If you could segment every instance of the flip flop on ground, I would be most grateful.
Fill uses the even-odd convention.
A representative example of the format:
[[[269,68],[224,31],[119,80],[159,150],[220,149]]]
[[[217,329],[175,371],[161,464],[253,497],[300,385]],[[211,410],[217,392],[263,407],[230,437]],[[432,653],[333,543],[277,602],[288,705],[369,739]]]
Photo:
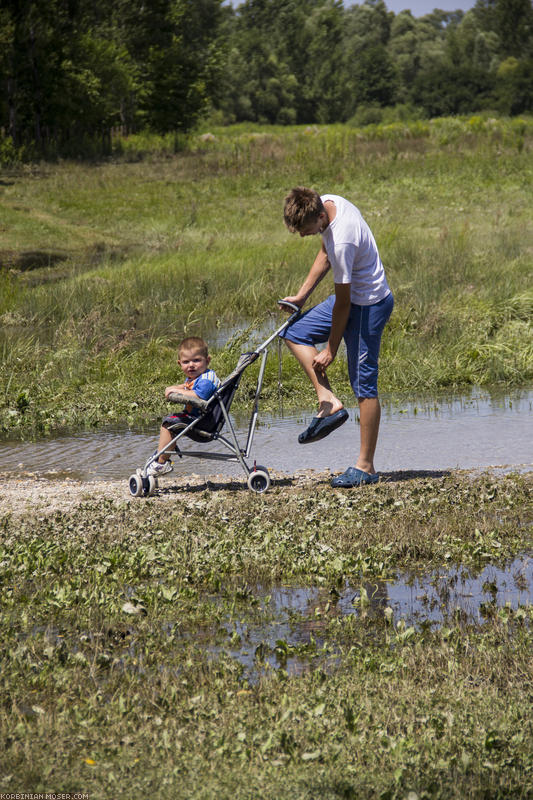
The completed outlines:
[[[298,436],[298,442],[302,444],[314,442],[324,438],[341,425],[349,418],[349,414],[347,410],[343,408],[332,414],[326,417],[314,417],[306,430]]]
[[[345,472],[331,480],[331,486],[335,488],[352,488],[358,486],[377,483],[379,480],[379,474],[377,473],[371,474],[354,467],[349,467]]]

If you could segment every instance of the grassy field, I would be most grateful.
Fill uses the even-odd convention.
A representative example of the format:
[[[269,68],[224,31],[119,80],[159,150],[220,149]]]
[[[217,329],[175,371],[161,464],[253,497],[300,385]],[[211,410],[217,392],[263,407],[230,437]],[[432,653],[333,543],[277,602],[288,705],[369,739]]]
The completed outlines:
[[[67,163],[28,165],[3,171],[0,184],[1,235],[0,304],[0,429],[24,437],[68,426],[153,422],[161,413],[162,388],[176,380],[175,348],[182,335],[204,333],[212,343],[215,368],[222,374],[232,368],[246,336],[277,326],[276,298],[296,290],[313,257],[319,241],[302,240],[287,233],[281,218],[283,196],[292,185],[305,184],[347,196],[358,205],[375,233],[397,303],[383,342],[381,390],[396,393],[421,393],[472,385],[524,386],[533,379],[531,266],[533,261],[532,120],[487,120],[477,117],[351,129],[345,126],[282,129],[239,127],[217,130],[207,137],[194,136],[179,153],[172,138],[135,137],[117,142],[117,158],[100,164]],[[307,408],[315,403],[292,358],[283,356],[284,403]],[[278,398],[277,365],[273,358],[268,369],[264,403],[274,408]],[[341,356],[329,372],[339,393],[353,403]],[[326,280],[316,293],[317,300],[331,289]]]
[[[478,624],[449,608],[444,625],[412,624],[395,617],[386,600],[374,607],[370,588],[376,581],[385,586],[399,570],[424,575],[460,564],[463,573],[475,575],[489,563],[502,563],[532,547],[531,476],[405,477],[346,494],[332,491],[326,481],[279,481],[266,496],[258,496],[231,486],[180,488],[171,502],[160,499],[82,501],[67,511],[38,511],[0,518],[2,672],[0,678],[0,792],[88,792],[93,800],[152,797],[191,800],[357,800],[361,798],[524,799],[533,796],[532,606],[502,607],[488,585]],[[320,587],[319,601],[291,613],[289,629],[307,632],[299,639],[284,632],[268,640],[266,633],[276,623],[267,596],[279,586]],[[350,613],[340,613],[336,603],[346,581],[361,589]],[[457,579],[452,576],[440,589],[443,601]],[[250,630],[259,631],[259,642],[248,640]]]

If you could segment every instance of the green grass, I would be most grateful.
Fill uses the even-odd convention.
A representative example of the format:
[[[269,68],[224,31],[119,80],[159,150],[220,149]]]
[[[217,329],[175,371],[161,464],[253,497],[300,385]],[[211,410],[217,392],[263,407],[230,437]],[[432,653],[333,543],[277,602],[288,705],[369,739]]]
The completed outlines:
[[[214,142],[191,137],[186,150],[176,153],[173,140],[137,136],[121,143],[122,154],[113,161],[89,166],[77,163],[39,165],[5,174],[0,196],[3,222],[0,280],[1,353],[0,425],[4,431],[45,432],[59,426],[153,419],[160,416],[162,389],[176,379],[175,348],[182,335],[202,333],[212,340],[227,331],[213,351],[215,368],[222,374],[235,363],[235,351],[223,346],[234,330],[278,321],[276,298],[295,290],[309,267],[319,242],[290,237],[281,220],[282,197],[293,184],[305,184],[346,195],[359,206],[376,236],[397,304],[384,338],[381,365],[381,390],[401,394],[477,385],[524,386],[533,380],[531,264],[533,254],[531,120],[489,120],[477,117],[354,129],[344,126],[281,129],[246,126],[214,130]],[[292,359],[284,356],[285,403],[308,406],[315,402]],[[351,395],[342,356],[330,372],[338,392],[348,399]],[[277,368],[268,371],[264,403],[275,403]],[[316,293],[318,300],[331,289],[326,280]]]
[[[96,800],[138,797],[252,800],[378,798],[405,799],[412,791],[420,798],[528,798],[533,791],[531,660],[533,621],[531,606],[487,610],[479,627],[452,616],[442,628],[410,627],[380,611],[369,613],[362,602],[356,614],[337,614],[335,599],[346,580],[355,586],[393,578],[398,570],[426,573],[456,564],[473,573],[531,548],[531,476],[451,476],[390,482],[343,495],[318,482],[308,487],[279,482],[265,497],[228,489],[209,491],[180,489],[173,501],[85,501],[68,512],[29,512],[0,520],[2,672],[0,682],[1,791],[86,791]],[[307,614],[308,641],[296,645],[279,637],[272,667],[264,663],[268,647],[256,649],[257,681],[252,681],[232,653],[240,644],[237,627],[268,625],[273,618],[259,596],[277,585],[321,586],[323,601]],[[301,672],[287,673],[288,660],[298,658]],[[304,612],[291,618],[295,627],[304,622]]]

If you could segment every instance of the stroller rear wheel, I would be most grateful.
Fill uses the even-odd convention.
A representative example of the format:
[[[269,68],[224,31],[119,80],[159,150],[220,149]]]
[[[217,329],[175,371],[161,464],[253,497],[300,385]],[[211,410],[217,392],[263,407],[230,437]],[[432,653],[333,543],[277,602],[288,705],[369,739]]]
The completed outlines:
[[[247,484],[249,489],[256,493],[263,493],[267,491],[272,483],[268,471],[265,467],[258,466],[248,474]]]

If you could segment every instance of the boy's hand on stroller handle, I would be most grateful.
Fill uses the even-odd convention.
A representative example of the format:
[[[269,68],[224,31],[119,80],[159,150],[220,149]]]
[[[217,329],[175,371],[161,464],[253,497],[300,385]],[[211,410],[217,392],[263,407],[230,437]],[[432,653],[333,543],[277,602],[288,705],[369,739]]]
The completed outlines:
[[[295,312],[300,311],[301,306],[294,302],[288,299],[281,299],[277,301],[279,306],[283,309],[288,311]]]

